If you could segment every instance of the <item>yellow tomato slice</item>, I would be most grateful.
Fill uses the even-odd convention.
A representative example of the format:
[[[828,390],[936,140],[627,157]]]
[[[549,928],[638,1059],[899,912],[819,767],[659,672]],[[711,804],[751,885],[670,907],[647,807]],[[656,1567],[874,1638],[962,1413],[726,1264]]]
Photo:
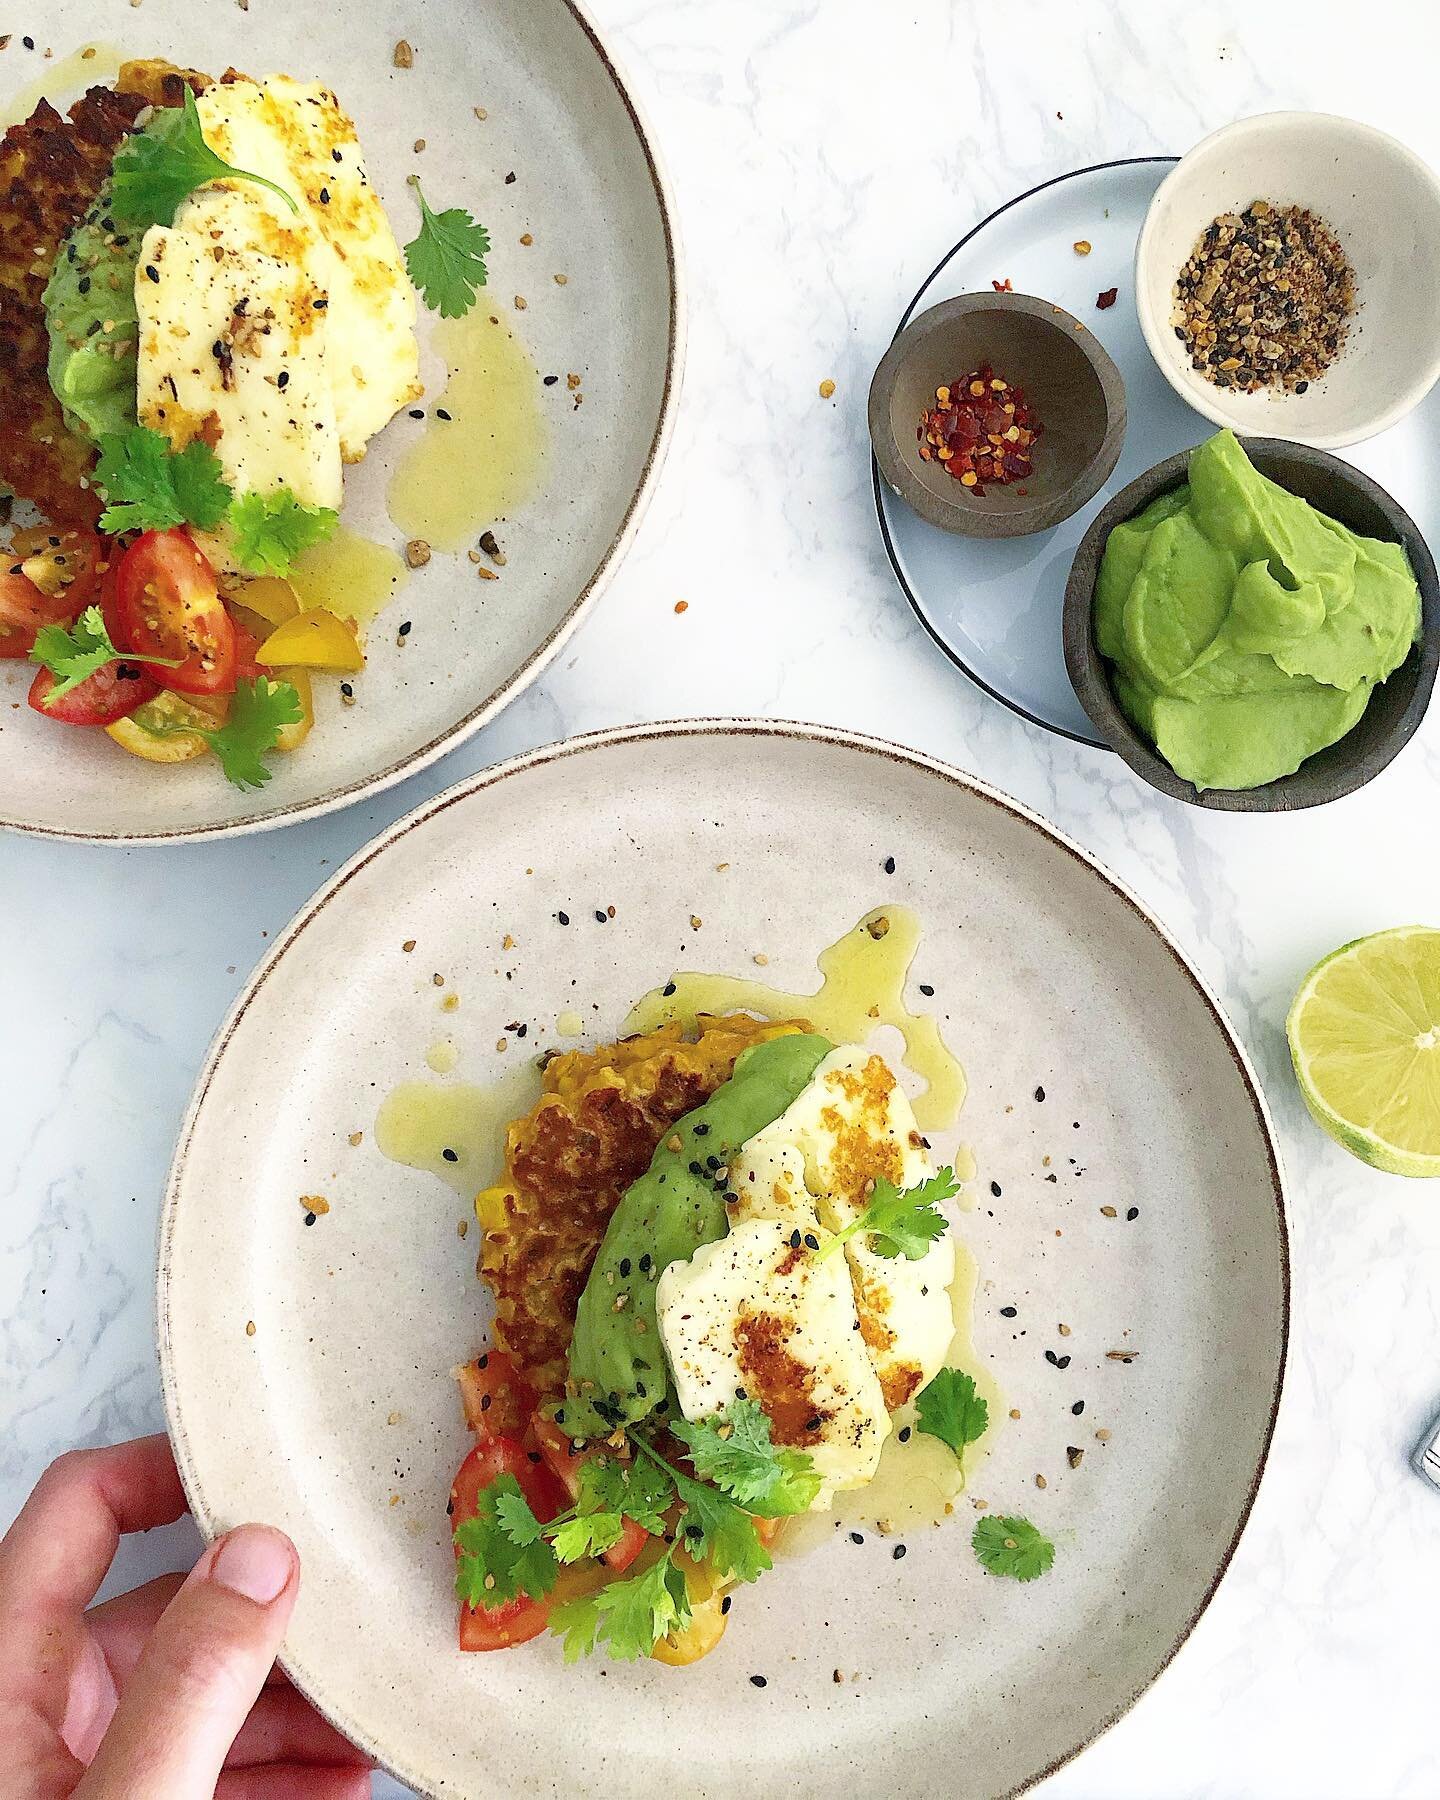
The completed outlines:
[[[365,666],[353,626],[329,611],[317,608],[304,611],[281,623],[264,642],[256,654],[256,662],[268,668],[315,668],[346,672],[358,671]]]
[[[170,690],[163,690],[130,715],[104,727],[110,738],[134,756],[158,764],[172,764],[191,760],[206,753],[209,747],[204,738],[179,728],[190,726],[211,730],[223,723],[229,708],[229,696],[183,698]]]
[[[242,581],[228,580],[224,586],[227,601],[261,617],[269,626],[275,627],[296,616],[300,609],[295,591],[289,582],[280,577],[261,577]]]

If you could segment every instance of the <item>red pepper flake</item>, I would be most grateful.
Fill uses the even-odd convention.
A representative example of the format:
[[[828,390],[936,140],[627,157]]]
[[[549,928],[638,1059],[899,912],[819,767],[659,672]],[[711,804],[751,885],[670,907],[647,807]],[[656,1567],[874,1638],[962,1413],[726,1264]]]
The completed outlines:
[[[1002,280],[996,280],[992,278],[992,288],[998,293],[1003,293],[1014,292],[1011,278],[1007,277]]]
[[[962,379],[936,388],[935,405],[924,412],[917,433],[921,460],[937,461],[973,495],[984,497],[987,483],[1005,487],[1033,474],[1033,446],[1043,429],[1022,392],[998,376],[987,362]]]
[[[1116,302],[1118,290],[1115,286],[1103,291],[1097,295],[1096,305],[1098,310],[1106,310],[1113,306]]]

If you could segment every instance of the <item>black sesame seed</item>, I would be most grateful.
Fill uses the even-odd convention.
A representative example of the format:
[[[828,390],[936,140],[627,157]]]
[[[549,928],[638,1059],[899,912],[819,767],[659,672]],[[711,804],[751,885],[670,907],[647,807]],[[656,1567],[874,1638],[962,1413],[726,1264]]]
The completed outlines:
[[[570,919],[568,914],[562,910],[557,912],[556,917],[558,922],[563,926],[568,926]]]
[[[1057,1369],[1063,1370],[1069,1366],[1072,1359],[1068,1353],[1059,1357],[1055,1362]]]
[[[317,1215],[313,1212],[307,1212],[304,1219],[304,1223],[307,1227],[312,1226],[316,1223]]]
[[[538,1464],[542,1459],[540,1451],[527,1451],[527,1458],[533,1464]]]
[[[884,871],[887,875],[893,875],[896,870],[896,862],[894,856],[888,856],[885,860],[883,865]]]
[[[493,1396],[488,1393],[481,1395],[480,1408],[482,1412],[488,1411],[492,1403]]]
[[[621,1259],[619,1266],[619,1273],[622,1277],[628,1277],[631,1272],[632,1264],[630,1258],[626,1257]]]
[[[697,1137],[702,1137],[709,1134],[711,1127],[706,1121],[698,1121],[693,1128],[693,1135]]]
[[[663,997],[671,997],[676,991],[676,985],[673,981],[666,984],[662,991]]]
[[[713,1155],[707,1155],[704,1160],[706,1168],[712,1172],[717,1170],[723,1165],[720,1157]]]
[[[1056,1352],[1052,1349],[1046,1349],[1044,1353],[1045,1360],[1053,1366],[1060,1367],[1059,1359]]]
[[[442,1150],[442,1156],[444,1160],[450,1163],[458,1162],[458,1154],[454,1149],[447,1147]]]
[[[78,285],[78,290],[81,295],[85,295],[90,291],[91,285],[91,279],[88,275],[80,278]]]
[[[928,998],[934,997],[935,989],[933,985],[922,982],[919,986],[919,990],[922,995]]]
[[[767,1678],[762,1675],[756,1674],[749,1677],[751,1685],[759,1688],[763,1688],[767,1686]]]
[[[820,1249],[818,1237],[811,1233],[807,1233],[804,1237],[804,1243],[806,1247],[813,1251]]]
[[[505,176],[504,180],[506,185],[512,185],[516,180],[516,173],[512,171]]]
[[[330,200],[330,195],[327,188],[322,187],[320,191],[319,197],[321,204],[328,205]]]
[[[860,1545],[864,1542],[863,1534],[857,1531],[851,1531],[849,1534],[850,1540],[853,1544]]]
[[[282,370],[277,376],[277,388],[282,389],[288,386],[290,378],[289,372]]]
[[[1302,395],[1308,391],[1309,381],[1303,381],[1298,383],[1294,391],[1298,395]]]
[[[342,681],[340,685],[342,695],[348,698],[353,697],[353,685],[348,681]]]
[[[733,1599],[732,1595],[727,1595],[722,1598],[721,1609],[722,1615],[726,1615],[730,1610]]]
[[[1038,1102],[1043,1103],[1046,1097],[1044,1087],[1037,1085],[1034,1091],[1034,1099]]]
[[[601,909],[596,908],[594,914],[596,921],[602,925],[607,922],[607,914]]]
[[[912,1435],[912,1427],[907,1425],[899,1430],[898,1437],[899,1441],[903,1443],[909,1441]]]
[[[158,269],[153,265],[146,265],[145,273],[147,277],[152,283],[159,284],[160,280],[160,275]]]
[[[399,625],[397,635],[402,638],[408,636],[412,628],[412,621],[406,620]]]
[[[808,1431],[817,1431],[820,1427],[822,1422],[821,1418],[818,1414],[812,1416],[805,1421],[804,1429]]]
[[[332,149],[332,160],[338,164],[342,162],[342,152],[338,149]]]
[[[35,50],[35,40],[30,36],[27,35],[22,38],[22,43],[25,49],[31,51]]]
[[[802,1242],[802,1235],[798,1229],[794,1229],[789,1239],[789,1244],[792,1249],[796,1249],[800,1247]]]
[[[892,1551],[892,1559],[897,1561],[903,1559],[907,1552],[907,1547],[902,1543],[896,1545]]]
[[[489,1353],[485,1352],[480,1355],[477,1360],[478,1367],[482,1370],[487,1369],[489,1362]]]
[[[643,1253],[639,1260],[639,1267],[642,1272],[648,1272],[652,1266],[652,1258],[650,1253]]]
[[[1127,1221],[1133,1222],[1139,1215],[1139,1210],[1138,1206],[1132,1206],[1127,1210],[1126,1217]]]
[[[558,376],[553,374],[543,377],[543,385],[549,387],[557,384],[558,380]]]
[[[1001,1197],[1002,1191],[1000,1184],[996,1181],[992,1180],[990,1184],[990,1190],[993,1197]]]
[[[702,1164],[697,1160],[692,1160],[688,1165],[689,1172],[698,1177],[703,1178],[706,1172]]]
[[[1007,1318],[1013,1318],[1017,1316],[1018,1310],[1014,1305],[1002,1307],[1000,1310],[1001,1316]]]
[[[1081,1399],[1072,1404],[1071,1411],[1073,1415],[1078,1416],[1084,1413],[1085,1407],[1085,1401]]]
[[[423,420],[425,416],[424,409],[420,408],[415,408],[409,410],[409,415],[412,419]]]
[[[522,1022],[515,1027],[515,1035],[519,1038],[523,1039],[528,1034],[528,1024]]]
[[[450,422],[452,415],[445,408],[436,407],[436,416],[443,421]]]

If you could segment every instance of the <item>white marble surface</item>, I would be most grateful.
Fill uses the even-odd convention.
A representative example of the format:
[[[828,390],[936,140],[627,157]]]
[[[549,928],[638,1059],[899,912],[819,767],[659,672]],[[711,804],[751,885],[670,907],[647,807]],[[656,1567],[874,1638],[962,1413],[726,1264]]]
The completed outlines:
[[[160,1425],[151,1307],[152,1228],[173,1134],[208,1037],[270,935],[337,864],[391,818],[483,763],[582,728],[721,710],[850,724],[946,756],[1024,799],[1090,847],[1157,909],[1226,1001],[1260,1069],[1279,1123],[1290,1176],[1296,1310],[1289,1375],[1274,1451],[1253,1520],[1218,1597],[1171,1669],[1123,1722],[1042,1791],[1074,1797],[1420,1797],[1440,1792],[1435,1736],[1433,1607],[1440,1588],[1440,1500],[1407,1469],[1407,1451],[1440,1402],[1440,1207],[1427,1189],[1369,1174],[1314,1132],[1295,1094],[1280,1026],[1297,978],[1320,953],[1360,932],[1440,915],[1440,712],[1390,771],[1345,803],[1293,819],[1204,815],[1159,800],[1109,757],[1042,735],[969,688],[927,641],[893,584],[873,524],[864,433],[865,382],[903,304],[942,250],[997,201],[1055,172],[1110,157],[1180,149],[1233,116],[1280,105],[1341,110],[1390,128],[1440,163],[1434,84],[1440,33],[1430,0],[1081,3],[1071,0],[914,0],[902,7],[835,0],[594,0],[656,126],[678,196],[692,301],[688,374],[675,445],[635,552],[558,667],[482,736],[416,781],[328,820],[237,843],[123,854],[5,837],[0,850],[0,1522],[8,1520],[46,1460],[71,1444],[107,1441]],[[144,1575],[190,1548],[180,1527],[129,1550],[120,1574]],[[824,376],[839,384],[833,405],[816,397]]]

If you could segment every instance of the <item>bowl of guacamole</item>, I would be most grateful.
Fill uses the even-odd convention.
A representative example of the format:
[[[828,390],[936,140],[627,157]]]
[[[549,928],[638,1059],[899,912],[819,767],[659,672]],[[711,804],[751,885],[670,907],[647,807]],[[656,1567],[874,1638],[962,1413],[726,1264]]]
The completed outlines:
[[[1081,704],[1109,746],[1149,783],[1174,798],[1213,809],[1280,812],[1325,803],[1357,789],[1385,767],[1413,735],[1429,702],[1440,657],[1440,588],[1431,554],[1411,517],[1374,481],[1329,453],[1283,440],[1238,438],[1228,430],[1152,468],[1108,502],[1079,545],[1067,587],[1063,633],[1067,667]]]

